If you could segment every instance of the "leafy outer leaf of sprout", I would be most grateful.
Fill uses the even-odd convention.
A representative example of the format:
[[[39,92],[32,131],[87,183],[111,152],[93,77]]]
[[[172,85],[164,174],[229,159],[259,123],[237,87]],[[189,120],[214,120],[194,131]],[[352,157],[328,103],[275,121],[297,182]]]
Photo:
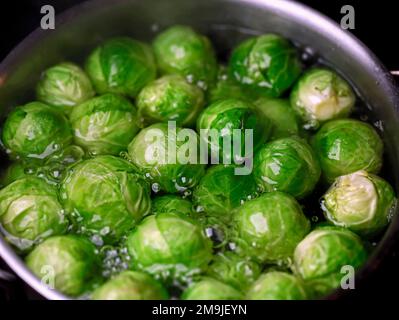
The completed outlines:
[[[323,197],[322,206],[326,219],[338,226],[346,227],[363,236],[367,236],[374,235],[381,231],[388,223],[392,209],[396,202],[395,194],[391,186],[384,180],[375,175],[366,172],[362,170],[351,174],[343,176],[337,178],[333,184]]]

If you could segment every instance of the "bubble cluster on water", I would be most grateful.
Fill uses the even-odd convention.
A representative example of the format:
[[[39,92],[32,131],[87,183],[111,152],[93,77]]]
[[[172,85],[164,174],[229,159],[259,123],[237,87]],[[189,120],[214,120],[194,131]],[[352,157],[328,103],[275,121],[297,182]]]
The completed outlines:
[[[102,262],[103,270],[102,275],[107,278],[111,277],[129,268],[130,258],[128,251],[126,247],[121,247],[105,246],[99,250],[102,257]]]

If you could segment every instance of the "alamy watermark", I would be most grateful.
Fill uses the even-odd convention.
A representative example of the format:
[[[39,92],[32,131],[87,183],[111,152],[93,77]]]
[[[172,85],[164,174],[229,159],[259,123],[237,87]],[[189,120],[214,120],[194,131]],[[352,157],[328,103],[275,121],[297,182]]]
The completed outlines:
[[[55,287],[55,271],[53,266],[49,265],[43,265],[40,271],[41,276],[42,275],[41,279],[41,283],[45,286],[50,289],[54,289]]]
[[[40,13],[43,14],[43,17],[41,18],[40,25],[43,30],[47,30],[49,29],[54,30],[55,28],[55,10],[53,6],[49,5],[45,5],[41,7]]]
[[[344,275],[341,279],[340,284],[342,289],[346,290],[351,289],[351,290],[355,289],[355,269],[353,266],[349,265],[345,265],[341,267],[340,273]]]
[[[353,6],[349,5],[345,5],[341,7],[340,13],[344,15],[343,16],[341,19],[340,24],[341,28],[347,30],[347,29],[351,29],[351,30],[355,29],[355,10]]]

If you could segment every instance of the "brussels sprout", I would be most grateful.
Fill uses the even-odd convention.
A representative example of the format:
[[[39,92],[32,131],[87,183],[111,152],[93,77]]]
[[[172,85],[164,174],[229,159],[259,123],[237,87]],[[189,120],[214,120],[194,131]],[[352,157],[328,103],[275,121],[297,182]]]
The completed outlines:
[[[283,99],[263,98],[259,98],[255,103],[256,108],[267,118],[272,122],[272,131],[271,135],[270,140],[274,140],[295,135],[299,135],[300,131],[299,126],[299,122],[295,112],[292,108],[288,100]]]
[[[152,125],[140,131],[128,146],[128,153],[131,160],[148,179],[152,183],[152,187],[155,192],[162,191],[170,193],[182,192],[197,185],[205,170],[205,166],[201,163],[198,153],[198,136],[192,129],[171,128],[166,124],[161,123]],[[177,139],[183,134],[184,139]]]
[[[295,47],[287,40],[277,35],[271,34],[267,34],[248,39],[237,46],[232,52],[229,63],[229,74],[237,81],[243,85],[255,90],[260,94],[268,96],[278,97],[292,85],[300,74],[302,67]]]
[[[267,144],[260,149],[257,153],[254,160],[254,177],[258,184],[267,191],[272,191],[277,190],[286,192],[299,199],[304,198],[312,192],[319,179],[321,172],[319,163],[313,151],[306,141],[297,137],[288,137],[279,139]]]
[[[75,142],[86,149],[93,154],[107,154],[118,155],[121,151],[126,150],[129,143],[138,131],[138,123],[137,112],[134,106],[126,99],[116,94],[107,94],[93,98],[75,107],[70,116],[71,121],[75,136]]]
[[[201,280],[192,284],[183,292],[182,297],[183,300],[242,300],[243,298],[242,294],[234,288],[224,283],[214,279],[210,278],[205,278]]]
[[[162,300],[168,298],[168,294],[164,287],[150,276],[142,272],[128,271],[124,271],[108,281],[94,291],[91,297],[95,300]]]
[[[65,207],[75,224],[82,228],[81,231],[98,235],[107,243],[115,242],[138,222],[145,215],[149,213],[151,208],[150,191],[148,186],[142,178],[136,173],[135,169],[128,161],[112,156],[98,156],[98,157],[76,163],[69,168],[60,186],[60,195]]]
[[[378,173],[381,167],[382,163],[383,144],[378,134],[371,125],[357,120],[349,119],[340,119],[331,121],[323,125],[313,138],[312,145],[319,159],[324,178],[328,183],[332,183],[337,176],[345,175],[360,170],[364,170],[371,173]]]
[[[251,90],[244,89],[243,87],[228,75],[228,71],[225,66],[219,66],[219,70],[216,85],[211,87],[208,93],[208,102],[212,103],[219,100],[232,99],[246,100],[251,101],[256,99],[257,95]]]
[[[295,250],[294,257],[294,271],[303,279],[313,286],[313,291],[318,295],[326,294],[330,291],[338,287],[344,274],[341,274],[341,267],[348,265],[356,269],[362,265],[367,259],[367,253],[359,237],[350,231],[342,228],[334,227],[319,227],[307,235],[298,245]]]
[[[145,126],[158,122],[166,122],[170,120],[176,121],[177,125],[190,127],[194,125],[197,117],[204,105],[204,96],[202,91],[197,86],[190,84],[182,77],[178,75],[168,75],[158,79],[144,87],[138,96],[137,103],[140,119]]]
[[[18,156],[43,159],[47,157],[54,152],[70,144],[72,140],[72,132],[67,119],[60,113],[51,107],[39,102],[32,102],[18,107],[10,113],[3,126],[2,141],[10,153],[14,156]]]
[[[152,211],[154,214],[167,213],[174,213],[181,214],[189,216],[194,216],[193,205],[188,199],[184,199],[179,196],[175,195],[165,195],[163,196],[157,197],[153,199],[152,206]]]
[[[386,181],[379,177],[364,171],[359,171],[352,174],[342,176],[337,178],[334,183],[323,197],[322,206],[326,219],[338,226],[346,227],[361,235],[374,235],[379,232],[388,224],[393,207],[396,202],[395,194],[392,188]]]
[[[25,177],[11,183],[0,191],[0,222],[3,229],[8,240],[20,250],[29,250],[37,243],[50,236],[64,233],[67,229],[68,223],[64,216],[62,207],[58,201],[56,190],[41,179],[34,177]]]
[[[239,206],[245,201],[249,200],[256,197],[258,193],[257,186],[252,175],[235,175],[235,166],[230,166],[218,165],[208,169],[198,186],[194,189],[193,196],[193,202],[201,212],[205,212],[207,216],[213,216],[225,222],[229,222],[231,218],[231,214],[233,209]]]
[[[207,275],[214,278],[235,288],[243,292],[258,278],[261,272],[261,266],[257,263],[249,259],[244,258],[232,252],[227,252],[225,253],[220,253],[214,256],[214,258],[209,267],[207,271]]]
[[[73,235],[64,235],[62,236],[55,236],[47,239],[36,247],[26,258],[26,263],[36,276],[42,278],[43,282],[70,296],[78,296],[91,289],[93,284],[99,278],[99,262],[95,247],[91,242],[84,238]]]
[[[77,105],[94,96],[95,93],[88,77],[82,69],[76,64],[68,62],[64,62],[56,65],[44,71],[40,80],[36,88],[36,95],[38,100],[65,111],[69,113],[73,106]]]
[[[301,77],[293,89],[290,96],[291,104],[294,109],[303,120],[306,128],[316,128],[323,122],[334,119],[347,117],[351,112],[355,103],[356,97],[350,86],[347,82],[334,72],[326,69],[315,68],[308,71]]]
[[[189,27],[185,26],[174,26],[164,31],[157,36],[153,43],[154,51],[159,68],[163,74],[179,74],[187,78],[188,82],[198,85],[200,88],[205,89],[214,84],[217,74],[217,63],[215,54],[210,41],[204,36],[197,33]]]
[[[235,210],[233,217],[233,223],[236,239],[238,252],[250,257],[260,262],[279,262],[289,259],[292,255],[296,246],[304,237],[309,232],[310,226],[309,222],[304,215],[299,204],[294,198],[287,194],[276,191],[274,192],[266,193],[256,199],[246,202]]]
[[[128,237],[127,242],[127,247],[132,259],[134,266],[166,281],[171,279],[184,281],[184,277],[203,271],[212,257],[212,243],[202,232],[201,225],[185,215],[173,213],[161,213],[146,217],[132,232]]]
[[[305,287],[301,280],[291,274],[284,272],[276,271],[272,271],[264,274],[254,283],[248,291],[247,295],[247,299],[252,300],[306,300],[308,297]]]
[[[219,158],[219,162],[223,159],[224,163],[229,163],[245,156],[248,146],[245,146],[245,132],[247,129],[252,130],[253,140],[253,150],[255,150],[268,139],[271,131],[271,125],[270,121],[259,113],[251,103],[243,100],[229,99],[225,100],[220,100],[207,107],[200,115],[197,121],[197,132],[204,131],[201,137],[205,143],[209,144],[212,158]],[[240,141],[240,150],[235,150],[234,146],[237,142],[234,132],[237,129],[241,130]],[[215,130],[218,134],[217,139],[213,138],[211,130]],[[229,148],[224,145],[228,144]]]
[[[125,95],[131,97],[135,97],[146,84],[155,79],[156,75],[156,66],[154,56],[150,47],[146,44],[136,40],[125,37],[121,37],[108,40],[93,51],[86,62],[86,70],[93,84],[96,91],[101,94],[110,92]]]

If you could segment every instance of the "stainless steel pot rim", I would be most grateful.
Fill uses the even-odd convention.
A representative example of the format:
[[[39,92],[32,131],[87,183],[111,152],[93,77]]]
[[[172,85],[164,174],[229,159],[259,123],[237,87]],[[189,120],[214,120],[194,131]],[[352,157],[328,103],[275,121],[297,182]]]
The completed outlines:
[[[399,114],[399,92],[392,77],[388,71],[373,53],[359,40],[347,31],[341,29],[338,24],[320,13],[302,4],[289,0],[219,0],[227,2],[243,3],[270,11],[277,15],[292,17],[301,23],[309,26],[319,33],[327,36],[334,40],[338,47],[349,48],[372,72],[382,74],[380,85],[384,90],[390,94],[391,105],[394,106],[395,112]],[[54,300],[65,300],[69,298],[57,291],[47,287],[29,271],[22,260],[0,235],[0,255],[15,273],[39,293],[46,298]],[[378,266],[383,256],[389,252],[392,246],[394,238],[399,235],[399,218],[397,214],[382,239],[367,263],[357,274],[357,279],[363,279],[364,275],[375,270]],[[0,86],[4,79],[1,75],[7,75],[19,61],[21,55],[37,42],[46,37],[51,30],[44,30],[37,28],[9,53],[0,65]],[[75,6],[56,17],[57,28],[65,27],[78,16],[83,16],[89,11],[129,2],[140,1],[136,0],[90,0]],[[335,298],[339,291],[329,296]]]

